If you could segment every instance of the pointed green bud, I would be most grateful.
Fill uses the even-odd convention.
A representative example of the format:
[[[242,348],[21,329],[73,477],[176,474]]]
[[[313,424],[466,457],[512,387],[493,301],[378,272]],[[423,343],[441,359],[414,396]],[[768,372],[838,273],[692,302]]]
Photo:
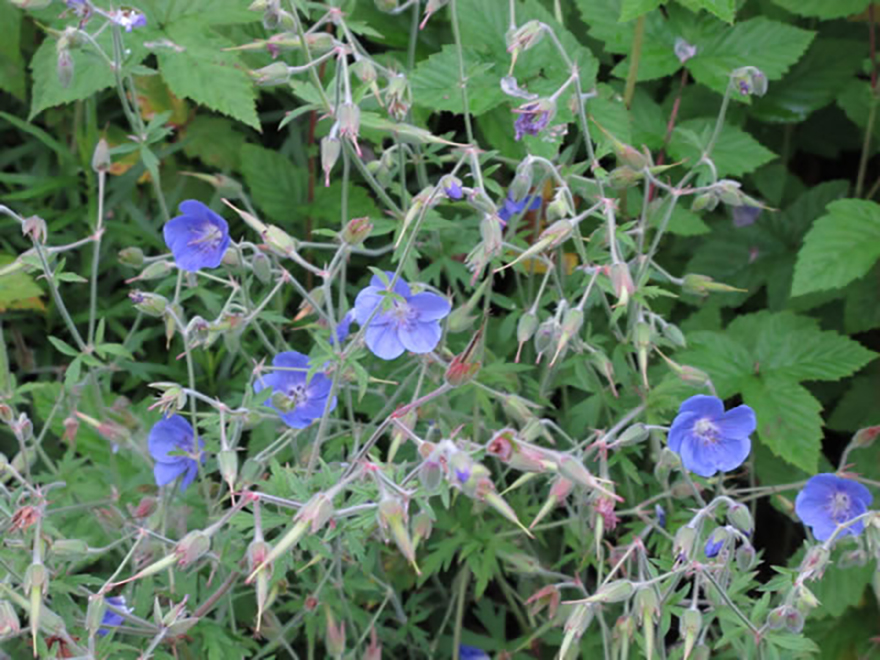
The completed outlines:
[[[615,603],[622,602],[629,599],[635,591],[635,587],[631,581],[622,579],[612,581],[600,587],[598,591],[587,599],[589,602],[604,603]]]
[[[291,78],[290,67],[282,61],[277,61],[259,69],[249,71],[249,75],[257,86],[264,87],[283,85],[289,84]]]
[[[60,539],[53,542],[51,546],[51,551],[54,556],[63,557],[80,558],[88,554],[88,545],[85,541],[78,539]]]
[[[684,659],[688,660],[698,638],[702,625],[702,616],[698,609],[687,609],[681,616],[681,631],[684,637]]]
[[[144,253],[139,247],[129,247],[121,250],[118,254],[118,260],[120,264],[137,267],[141,266],[144,262]]]
[[[692,557],[694,546],[697,537],[697,533],[695,529],[689,526],[682,526],[677,532],[674,538],[673,547],[673,552],[677,560],[682,561],[687,561]]]
[[[691,206],[691,211],[698,212],[703,210],[712,211],[718,206],[718,197],[711,192],[708,192],[695,196]]]
[[[341,144],[338,138],[333,135],[329,135],[322,138],[320,145],[320,149],[322,168],[325,174],[325,186],[330,186],[330,174],[338,159],[341,153]]]
[[[6,600],[0,600],[0,638],[10,637],[18,634],[21,628],[20,621],[16,612],[12,605]]]
[[[749,508],[739,503],[735,503],[728,508],[726,513],[727,521],[736,528],[747,535],[751,535],[754,528],[753,520]]]
[[[643,423],[636,423],[627,428],[614,440],[613,445],[616,447],[632,446],[644,442],[649,436],[649,432]]]
[[[165,297],[158,294],[135,290],[129,293],[129,297],[138,311],[153,317],[160,317],[164,314],[169,302]]]

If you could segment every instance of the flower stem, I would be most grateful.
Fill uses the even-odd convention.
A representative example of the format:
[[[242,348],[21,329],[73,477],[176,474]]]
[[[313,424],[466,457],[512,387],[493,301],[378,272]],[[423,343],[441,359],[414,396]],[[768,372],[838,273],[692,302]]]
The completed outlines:
[[[634,94],[640,61],[644,37],[645,19],[645,14],[641,14],[638,18],[635,26],[632,46],[630,56],[629,69],[626,81],[624,96],[624,103],[628,109],[631,107]]]

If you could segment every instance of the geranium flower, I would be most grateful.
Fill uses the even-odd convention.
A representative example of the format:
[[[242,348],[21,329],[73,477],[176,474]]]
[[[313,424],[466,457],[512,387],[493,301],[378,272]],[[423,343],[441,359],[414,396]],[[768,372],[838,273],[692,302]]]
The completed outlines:
[[[254,384],[254,392],[260,392],[267,387],[272,389],[275,394],[265,404],[278,411],[281,418],[288,426],[298,429],[304,428],[323,416],[332,384],[329,378],[322,373],[316,373],[307,381],[307,374],[311,364],[308,357],[296,351],[288,351],[277,354],[271,362],[276,369],[258,379]],[[334,396],[330,403],[330,412],[336,407],[338,398]]]
[[[147,26],[146,16],[142,13],[133,9],[121,9],[113,13],[110,17],[112,21],[120,26],[125,28],[126,32],[131,32],[133,29]]]
[[[110,633],[109,627],[117,627],[123,623],[125,619],[122,615],[108,608],[105,612],[101,621],[102,627],[98,629],[97,634],[103,637]],[[131,613],[133,609],[126,606],[126,601],[124,596],[120,596],[114,597],[105,597],[105,602],[110,605],[127,613]]]
[[[186,200],[179,205],[180,215],[166,223],[163,230],[165,243],[172,252],[177,266],[183,270],[193,272],[206,268],[218,267],[230,243],[227,221],[197,200]]]
[[[869,490],[863,484],[829,473],[823,473],[812,477],[797,496],[795,504],[795,511],[803,523],[811,528],[816,539],[824,541],[831,537],[838,525],[846,522],[866,512],[873,499]],[[859,535],[864,529],[863,521],[859,521],[845,528],[838,536]]]
[[[504,225],[515,215],[524,211],[531,211],[539,209],[542,203],[542,198],[538,195],[529,195],[518,201],[512,198],[509,192],[498,212],[498,216]]]
[[[549,99],[541,99],[528,102],[513,110],[513,112],[519,115],[515,121],[514,125],[515,131],[515,140],[519,141],[526,135],[538,135],[549,123],[555,114],[556,110],[555,103]]]
[[[709,477],[720,471],[730,471],[740,466],[748,456],[751,448],[750,436],[756,429],[756,419],[754,411],[748,405],[741,405],[726,412],[721,400],[714,396],[694,395],[682,404],[669,432],[668,443],[670,449],[679,454],[685,468],[701,477]]]
[[[443,297],[429,292],[413,294],[408,284],[400,278],[393,289],[394,297],[383,295],[387,288],[378,276],[373,276],[369,285],[359,293],[355,301],[354,314],[356,322],[364,325],[378,306],[381,311],[368,323],[365,338],[368,347],[379,359],[390,360],[397,358],[406,350],[419,354],[428,353],[436,347],[440,340],[442,333],[439,321],[448,315],[451,310],[451,304]],[[387,272],[388,281],[393,280],[393,273]],[[391,306],[385,307],[387,297]]]
[[[464,644],[459,644],[459,656],[460,660],[490,660],[490,656],[483,650],[477,647]]]
[[[157,486],[163,486],[182,476],[180,487],[181,492],[185,491],[195,478],[198,470],[198,456],[204,461],[201,451],[204,447],[204,443],[200,438],[198,451],[195,450],[194,431],[189,422],[180,415],[173,415],[156,423],[151,429],[148,440],[149,452],[156,462],[154,469],[154,475]]]

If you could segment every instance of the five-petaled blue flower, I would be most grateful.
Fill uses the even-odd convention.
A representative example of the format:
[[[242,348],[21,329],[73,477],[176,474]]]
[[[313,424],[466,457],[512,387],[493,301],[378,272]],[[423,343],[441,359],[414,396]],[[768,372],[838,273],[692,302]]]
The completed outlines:
[[[869,490],[863,484],[829,473],[823,473],[812,477],[797,496],[795,504],[795,511],[803,523],[811,528],[816,540],[825,541],[831,536],[838,526],[866,512],[873,499]],[[863,522],[859,521],[843,529],[839,536],[860,534],[864,528]]]
[[[272,372],[259,378],[254,384],[255,391],[259,392],[266,388],[271,388],[275,394],[265,404],[278,411],[280,417],[289,426],[296,429],[302,429],[323,416],[332,385],[331,380],[322,373],[315,373],[310,380],[306,378],[311,365],[308,357],[295,351],[289,351],[276,354],[272,363],[275,368]],[[334,396],[330,402],[329,411],[335,410],[338,399]]]
[[[228,223],[202,203],[195,200],[186,200],[179,205],[180,215],[166,223],[163,232],[166,245],[172,252],[177,266],[182,270],[194,272],[204,268],[214,268],[219,266],[230,242]]]
[[[204,463],[204,457],[201,453],[205,442],[199,438],[199,450],[195,450],[194,431],[189,422],[180,415],[173,415],[156,423],[151,429],[148,440],[149,452],[156,462],[154,469],[154,475],[157,486],[165,486],[181,476],[180,488],[181,492],[185,491],[195,478],[198,470],[198,460],[194,457],[197,453]]]
[[[670,449],[679,454],[685,468],[701,477],[710,477],[719,471],[723,472],[732,470],[740,466],[748,456],[751,448],[750,434],[756,430],[756,419],[754,411],[748,405],[742,405],[725,412],[722,401],[716,397],[704,395],[694,395],[682,404],[669,432],[668,443]]]
[[[103,637],[110,633],[107,627],[117,627],[123,623],[125,619],[122,615],[108,608],[103,615],[101,623],[102,627],[97,632],[98,635]],[[120,596],[114,597],[105,597],[105,602],[110,605],[127,613],[131,613],[133,609],[126,606],[126,601],[124,596]]]
[[[542,198],[538,195],[533,195],[527,196],[518,201],[512,198],[509,192],[498,212],[498,216],[504,225],[515,215],[524,211],[533,211],[539,209],[542,203]]]
[[[464,644],[460,644],[459,649],[459,656],[460,660],[490,660],[490,656],[483,650],[477,647]]]
[[[359,293],[355,301],[354,313],[355,319],[361,325],[365,324],[378,306],[379,311],[369,323],[365,336],[367,346],[379,359],[390,360],[397,358],[406,350],[413,353],[422,354],[432,351],[439,343],[442,333],[439,321],[451,312],[451,304],[440,295],[428,292],[413,294],[408,284],[400,278],[395,284],[392,297],[384,293],[388,289],[379,277],[374,275],[369,285]],[[393,273],[387,272],[388,281],[393,280]]]

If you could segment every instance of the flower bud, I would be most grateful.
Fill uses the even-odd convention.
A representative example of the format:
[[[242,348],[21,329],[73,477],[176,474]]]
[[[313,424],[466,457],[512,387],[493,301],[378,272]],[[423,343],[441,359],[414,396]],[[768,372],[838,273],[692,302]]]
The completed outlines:
[[[554,619],[558,610],[561,600],[561,594],[558,588],[554,585],[548,585],[540,589],[527,599],[526,604],[529,608],[529,613],[533,616],[537,616],[540,612],[546,608],[550,620]]]
[[[60,539],[53,542],[51,548],[53,555],[61,557],[69,557],[76,558],[84,556],[88,553],[88,545],[85,541],[77,539]]]
[[[744,543],[736,550],[735,557],[736,564],[739,570],[745,572],[750,570],[754,567],[756,560],[756,552],[753,546],[749,543]]]
[[[168,307],[169,301],[163,296],[153,293],[136,290],[129,293],[129,297],[137,310],[150,316],[157,317],[161,317]]]
[[[520,317],[517,327],[517,339],[519,344],[515,360],[516,363],[519,363],[523,345],[533,337],[539,326],[539,321],[538,317],[533,310],[529,310]]]
[[[329,607],[326,611],[326,630],[325,645],[328,656],[334,657],[340,657],[344,654],[346,646],[345,629],[345,622],[337,624]]]
[[[611,187],[617,190],[625,189],[635,185],[640,182],[644,178],[644,174],[629,167],[624,166],[613,169],[608,176],[608,182]]]
[[[736,502],[727,509],[726,517],[728,522],[746,535],[750,535],[753,531],[754,525],[749,508]]]
[[[254,274],[261,283],[266,284],[272,282],[271,261],[267,255],[259,251],[253,258],[251,264]]]
[[[544,33],[544,26],[539,20],[532,20],[519,27],[508,31],[506,38],[508,52],[514,54],[514,60],[519,51],[526,51],[538,44],[542,40]]]
[[[137,276],[128,280],[127,283],[137,281],[161,279],[172,273],[173,268],[170,262],[165,260],[161,260],[152,263],[142,270],[140,274]]]
[[[86,616],[85,621],[85,628],[92,634],[96,634],[102,625],[104,615],[107,610],[107,606],[105,598],[101,592],[89,596]]]
[[[619,447],[632,446],[644,442],[649,436],[649,432],[643,423],[636,423],[626,429],[615,439],[613,443],[615,447]]]
[[[408,80],[403,74],[398,74],[389,78],[385,96],[386,106],[390,115],[399,122],[405,119],[411,105],[411,93]]]
[[[700,296],[706,296],[710,291],[727,292],[740,292],[745,290],[714,281],[711,277],[697,274],[686,274],[683,279],[682,292]]]
[[[45,220],[40,217],[35,215],[24,219],[22,226],[22,235],[30,239],[35,242],[43,244],[46,242],[48,230]]]
[[[575,639],[580,639],[583,634],[591,622],[593,617],[593,611],[590,605],[581,603],[575,606],[564,625],[564,629],[565,635],[558,656],[560,658],[566,658],[568,651]]]
[[[14,413],[11,407],[4,403],[0,403],[0,421],[8,425],[11,424],[14,418]]]
[[[591,602],[606,603],[613,603],[622,602],[629,599],[635,591],[634,585],[631,581],[622,579],[612,581],[600,587],[598,591],[587,599]]]
[[[251,70],[249,74],[257,86],[265,87],[283,85],[288,84],[291,76],[290,69],[286,63],[281,61],[276,61],[271,64],[256,70]]]
[[[686,561],[690,559],[697,536],[696,530],[688,526],[682,526],[677,532],[674,538],[673,551],[676,559],[680,561]]]
[[[730,534],[725,528],[719,527],[714,530],[707,539],[705,547],[705,554],[707,558],[714,558],[721,552],[729,538]]]
[[[564,187],[558,187],[555,192],[553,198],[546,206],[546,217],[548,222],[552,222],[573,215],[574,210],[569,203],[569,198]]]
[[[662,333],[665,339],[666,339],[674,346],[678,348],[686,348],[686,340],[682,332],[677,326],[668,323],[662,327]]]
[[[16,612],[12,605],[7,600],[0,600],[0,638],[8,636],[13,636],[19,633],[20,629],[20,621]]]
[[[353,144],[359,156],[362,155],[357,140],[359,135],[360,117],[360,107],[350,102],[346,102],[339,106],[338,113],[339,135],[350,140]]]
[[[584,315],[582,309],[576,308],[568,308],[564,313],[560,327],[560,334],[557,342],[556,351],[550,365],[552,366],[556,361],[569,341],[579,333],[584,321]]]
[[[289,257],[297,251],[298,245],[298,241],[292,237],[279,227],[275,225],[267,225],[262,234],[263,239],[270,249],[279,255],[285,257]]]
[[[683,633],[685,643],[684,656],[685,660],[690,656],[701,629],[702,625],[702,616],[698,609],[686,609],[681,616],[681,632]]]
[[[211,542],[210,537],[204,532],[200,530],[193,530],[181,539],[175,547],[174,552],[177,557],[178,566],[184,568],[190,565],[199,559],[210,550]]]
[[[325,174],[325,186],[330,186],[330,174],[340,155],[341,151],[341,144],[338,138],[332,135],[328,135],[321,139],[320,148],[322,168]]]
[[[767,91],[768,85],[767,79],[763,72],[754,66],[746,66],[733,71],[731,75],[731,81],[740,93],[744,96],[755,95],[760,97],[765,95]]]
[[[68,88],[72,83],[74,75],[74,62],[71,54],[69,48],[65,46],[56,48],[57,55],[56,70],[59,83],[62,88]],[[62,44],[59,41],[59,46]]]
[[[220,473],[222,478],[229,485],[230,489],[233,489],[238,473],[238,455],[236,451],[232,449],[222,449],[217,456]]]
[[[362,217],[350,220],[342,231],[341,236],[342,240],[347,244],[351,246],[357,246],[365,240],[373,230],[374,226],[368,217]]]
[[[804,625],[804,616],[794,608],[787,608],[783,622],[787,631],[797,635],[802,632]]]
[[[415,516],[414,516],[412,521],[413,535],[413,540],[415,545],[422,540],[427,540],[432,534],[434,521],[430,514],[426,511],[422,511]]]
[[[867,448],[871,446],[880,433],[880,425],[860,429],[853,437],[850,444],[855,448]]]
[[[91,165],[93,170],[97,173],[109,171],[112,165],[112,162],[107,141],[102,137],[97,142],[93,153]]]
[[[385,533],[389,533],[402,554],[418,573],[420,572],[415,562],[415,550],[407,526],[407,514],[406,509],[399,499],[385,495],[380,501],[377,508],[377,519],[381,530]]]
[[[26,413],[22,412],[16,421],[10,424],[10,428],[20,444],[25,444],[33,437],[33,425],[30,419]]]
[[[767,618],[767,627],[772,630],[780,630],[785,624],[785,619],[788,612],[791,608],[785,606],[781,606],[770,611]]]
[[[515,175],[509,187],[508,192],[509,197],[514,200],[523,200],[528,196],[531,190],[533,181],[533,176],[532,172],[533,168],[531,160],[527,158],[521,161],[516,170]]]
[[[816,545],[809,549],[801,563],[799,570],[804,579],[815,580],[821,578],[830,557],[830,551],[823,545]]]
[[[635,286],[630,273],[628,265],[624,262],[618,262],[610,266],[610,271],[609,275],[613,289],[620,305],[626,305],[630,297],[635,291]]]
[[[482,366],[482,363],[478,356],[483,330],[481,327],[473,336],[464,351],[453,358],[447,368],[445,375],[446,382],[453,387],[458,387],[467,383],[474,379]]]
[[[691,211],[698,212],[704,210],[712,211],[718,206],[718,197],[711,192],[706,192],[695,196],[691,206]]]
[[[118,260],[120,264],[137,267],[141,266],[144,262],[144,253],[140,248],[134,247],[130,247],[122,249],[118,254]]]

